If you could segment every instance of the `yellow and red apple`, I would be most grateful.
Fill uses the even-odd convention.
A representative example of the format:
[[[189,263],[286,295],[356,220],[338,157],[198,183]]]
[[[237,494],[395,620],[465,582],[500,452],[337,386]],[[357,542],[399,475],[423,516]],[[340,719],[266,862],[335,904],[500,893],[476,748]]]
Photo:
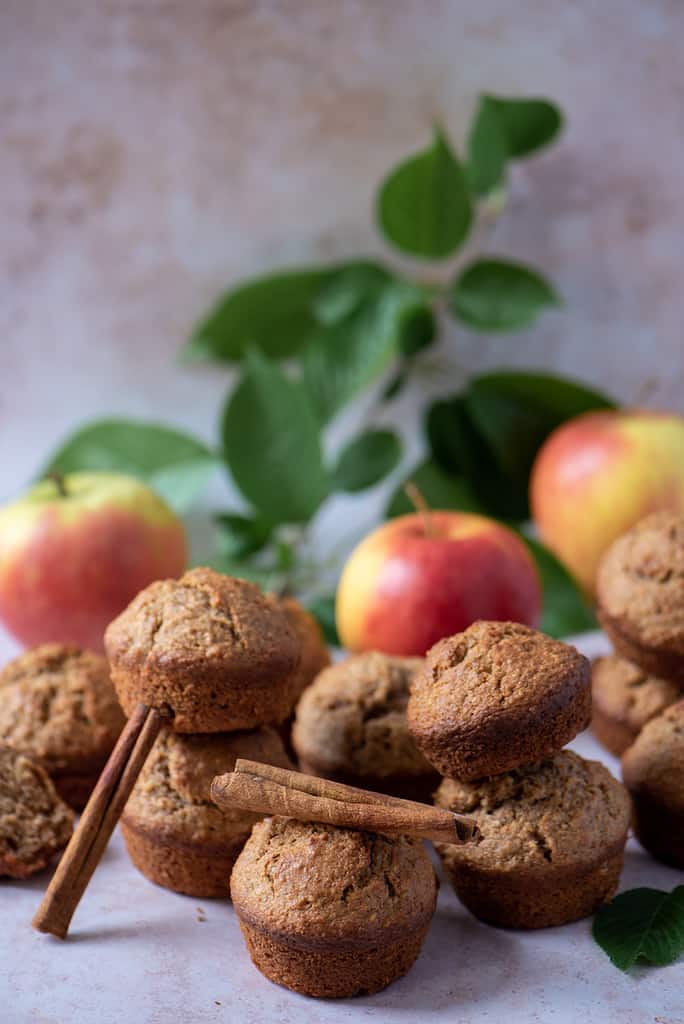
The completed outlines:
[[[652,411],[603,411],[585,414],[567,422],[553,432],[539,451],[532,470],[530,501],[533,515],[543,541],[569,569],[588,593],[593,591],[597,565],[604,550],[619,536],[650,512],[665,509],[684,510],[684,417]]]
[[[511,620],[537,626],[541,605],[540,584],[534,561],[518,535],[488,517],[452,511],[432,511],[427,514],[410,514],[393,519],[367,536],[352,553],[343,570],[336,597],[337,627],[342,645],[353,651],[375,650],[398,655],[422,655],[440,638],[459,632],[478,619]]]
[[[0,619],[17,639],[28,646],[56,640],[102,651],[104,629],[141,589],[157,578],[180,576],[186,565],[186,540],[183,526],[164,501],[138,479],[118,474],[84,472],[39,482],[20,499],[0,510]]]

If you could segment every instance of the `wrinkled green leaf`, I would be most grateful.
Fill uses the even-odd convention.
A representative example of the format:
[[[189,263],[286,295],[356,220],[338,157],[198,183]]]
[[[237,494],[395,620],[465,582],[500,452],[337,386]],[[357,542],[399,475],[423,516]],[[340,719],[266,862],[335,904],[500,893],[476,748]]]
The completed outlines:
[[[103,471],[127,474],[141,478],[155,490],[177,511],[185,511],[204,488],[218,464],[217,458],[206,445],[190,436],[160,424],[120,419],[104,419],[89,423],[68,437],[53,454],[41,476],[51,472],[68,473],[78,471]]]
[[[481,99],[491,106],[497,114],[502,125],[509,157],[525,157],[550,144],[559,134],[563,126],[563,117],[559,108],[549,100],[538,98],[510,98],[487,95]]]
[[[320,324],[329,325],[338,323],[356,311],[363,302],[377,294],[392,278],[391,274],[381,265],[368,261],[358,261],[342,265],[331,272],[315,294],[313,301],[313,311]]]
[[[270,540],[272,533],[272,528],[271,524],[255,517],[244,516],[232,513],[223,513],[215,516],[217,549],[221,558],[236,560],[240,560],[261,550]]]
[[[478,195],[486,195],[502,183],[504,179],[508,152],[507,140],[498,110],[490,97],[484,95],[479,98],[478,106],[468,138],[468,178],[472,189]]]
[[[372,486],[381,480],[396,467],[401,457],[401,440],[395,432],[389,430],[373,429],[367,431],[351,441],[341,452],[333,474],[333,486],[338,490],[350,492],[359,491]]]
[[[340,643],[339,637],[337,631],[335,615],[335,594],[328,594],[330,595],[319,596],[308,602],[306,606],[308,610],[317,620],[323,632],[324,637],[327,643],[332,646],[339,647]]]
[[[259,512],[261,518],[271,523],[305,522],[311,518],[329,492],[329,482],[323,466],[318,422],[309,397],[299,381],[288,379],[277,366],[269,362],[257,349],[247,353],[241,380],[228,401],[223,417],[222,432],[225,457],[233,478],[244,495]]]
[[[389,518],[414,512],[414,507],[404,490],[405,484],[410,481],[416,485],[430,507],[435,510],[450,509],[479,513],[484,511],[467,480],[446,474],[434,461],[428,459],[417,466],[395,492],[390,501],[385,514]]]
[[[593,937],[619,969],[626,971],[640,959],[659,966],[674,963],[684,952],[684,885],[679,885],[669,892],[648,888],[637,888],[620,894],[610,903],[602,907],[595,916],[593,926]]]
[[[432,145],[393,169],[381,185],[377,203],[378,222],[386,238],[403,252],[427,259],[439,259],[451,255],[464,241],[470,229],[473,213],[470,195],[464,171],[441,131],[435,130]]]
[[[551,636],[560,638],[598,628],[593,611],[569,573],[553,554],[542,544],[524,535],[521,535],[533,556],[538,569],[542,586],[543,605],[540,629]]]
[[[498,259],[487,258],[475,261],[463,270],[449,288],[448,305],[452,314],[473,329],[485,331],[509,331],[518,330],[531,325],[544,308],[560,305],[560,300],[553,288],[539,273],[530,267]]]

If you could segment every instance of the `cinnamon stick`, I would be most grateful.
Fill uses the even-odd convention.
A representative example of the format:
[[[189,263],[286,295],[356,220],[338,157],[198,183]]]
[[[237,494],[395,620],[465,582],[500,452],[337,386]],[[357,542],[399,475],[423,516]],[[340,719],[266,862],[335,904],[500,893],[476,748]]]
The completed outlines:
[[[394,834],[405,834],[433,841],[457,844],[477,839],[479,830],[473,821],[444,809],[368,791],[297,772],[238,758],[233,772],[214,777],[211,787],[211,797],[217,805],[224,808],[238,807],[258,813],[281,815],[306,821],[315,821],[341,827]]]
[[[73,915],[113,832],[132,789],[164,720],[164,715],[156,709],[139,704],[124,728],[83,812],[79,823],[60,861],[32,922],[33,928],[65,939]]]

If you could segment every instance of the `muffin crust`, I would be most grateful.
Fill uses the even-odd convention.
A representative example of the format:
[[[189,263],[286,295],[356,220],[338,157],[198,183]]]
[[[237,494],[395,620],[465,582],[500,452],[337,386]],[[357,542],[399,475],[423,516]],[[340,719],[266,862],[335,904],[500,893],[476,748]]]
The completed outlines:
[[[601,743],[614,755],[619,756],[630,746],[646,723],[660,713],[682,695],[680,688],[673,683],[648,674],[637,666],[615,655],[596,658],[592,664],[592,730]]]

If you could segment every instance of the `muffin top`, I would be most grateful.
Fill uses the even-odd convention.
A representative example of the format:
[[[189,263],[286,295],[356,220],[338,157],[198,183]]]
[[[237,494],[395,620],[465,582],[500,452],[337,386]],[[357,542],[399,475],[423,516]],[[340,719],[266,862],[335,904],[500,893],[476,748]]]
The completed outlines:
[[[0,673],[0,741],[40,761],[49,773],[97,770],[113,748],[125,721],[112,684],[106,660],[98,654],[75,647],[56,644],[47,644],[25,652],[7,664]]]
[[[299,663],[299,643],[284,614],[252,583],[220,574],[208,568],[196,568],[186,573],[178,580],[157,581],[145,588],[105,631],[105,646],[113,670],[180,679],[184,682],[202,683],[214,679],[246,687],[280,682],[292,675]]]
[[[284,614],[299,641],[300,649],[300,660],[296,675],[295,691],[298,696],[310,685],[320,671],[330,664],[330,654],[318,622],[295,598],[288,596],[276,600],[277,605]]]
[[[231,896],[239,916],[258,929],[312,950],[347,944],[351,950],[400,937],[407,932],[426,925],[434,912],[437,888],[435,872],[421,842],[408,837],[391,838],[376,834],[277,817],[258,822],[236,863],[231,878]]]
[[[406,712],[411,680],[424,663],[422,659],[391,656],[371,652],[352,656],[324,670],[304,694],[298,704],[293,732],[293,744],[299,757],[324,772],[387,777],[395,775],[432,774],[434,770],[417,748],[408,731]]]
[[[684,516],[668,512],[660,512],[647,517],[613,543],[600,561],[597,578],[597,596],[601,611],[632,639],[647,647],[662,649],[684,656]]]
[[[239,757],[287,768],[292,767],[277,732],[269,728],[246,732],[217,733],[204,735],[178,734],[167,728],[162,730],[147,759],[125,808],[123,819],[128,825],[155,830],[171,839],[180,835],[190,841],[216,844],[249,830],[250,826],[263,816],[239,809],[221,811],[210,798],[210,786],[215,775],[231,771]]]
[[[5,746],[0,746],[0,876],[23,878],[46,866],[53,855],[67,844],[73,831],[74,813],[59,797],[44,769],[21,753]]]
[[[648,722],[633,744],[622,756],[622,770],[624,782],[633,793],[650,799],[668,809],[680,813],[684,812],[684,700],[680,700],[666,709],[663,713]]]
[[[571,751],[563,751],[551,759],[521,769],[469,783],[444,779],[435,797],[436,805],[471,816],[481,829],[482,837],[480,843],[446,848],[455,861],[481,869],[502,872],[521,869],[545,869],[548,864],[565,867],[595,862],[605,856],[606,848],[624,842],[630,819],[630,801],[626,790],[601,763],[584,759]]]
[[[594,705],[604,714],[623,723],[636,732],[640,731],[644,724],[677,700],[681,693],[680,688],[672,682],[650,675],[629,661],[614,655],[596,658],[592,664],[592,697]]]

